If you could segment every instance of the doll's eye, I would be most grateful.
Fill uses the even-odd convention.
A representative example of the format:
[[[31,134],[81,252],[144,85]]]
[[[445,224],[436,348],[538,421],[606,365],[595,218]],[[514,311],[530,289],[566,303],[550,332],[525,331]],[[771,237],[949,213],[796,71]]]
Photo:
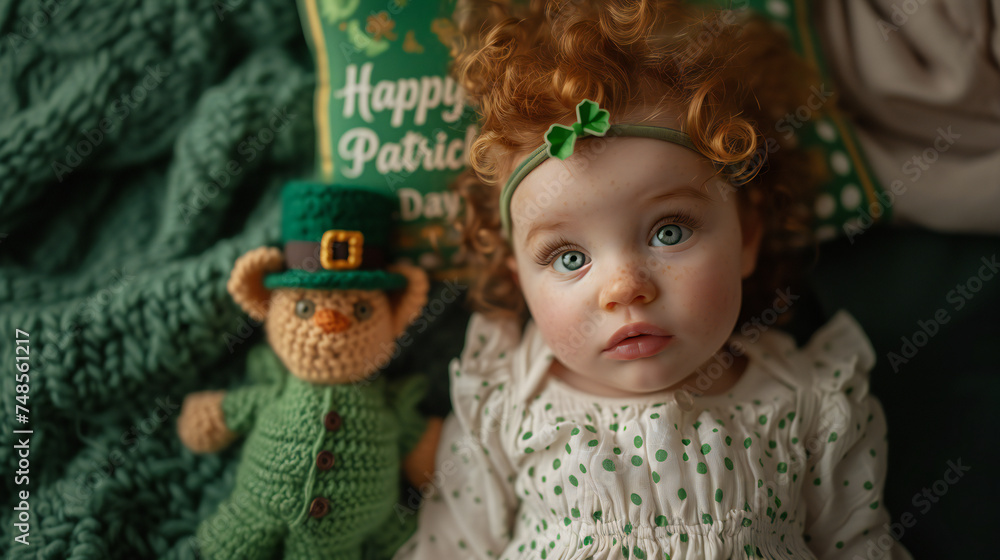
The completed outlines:
[[[295,312],[297,316],[303,319],[308,319],[312,317],[315,311],[315,305],[313,301],[309,299],[301,299],[296,303]]]
[[[359,300],[354,305],[354,314],[358,321],[363,321],[371,317],[373,313],[372,305],[367,300]]]
[[[586,257],[581,251],[567,251],[556,258],[553,262],[553,266],[556,271],[566,273],[575,271],[586,265]]]
[[[693,232],[689,227],[677,224],[668,224],[658,229],[651,243],[652,246],[673,246],[683,242],[690,238]]]

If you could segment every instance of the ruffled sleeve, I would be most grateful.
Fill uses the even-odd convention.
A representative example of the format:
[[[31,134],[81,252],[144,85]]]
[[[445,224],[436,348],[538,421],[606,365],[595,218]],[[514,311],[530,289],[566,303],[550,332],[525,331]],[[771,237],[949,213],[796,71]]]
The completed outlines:
[[[514,358],[520,339],[519,327],[512,322],[490,320],[476,313],[470,320],[462,356],[452,361],[449,368],[454,412],[445,420],[436,457],[436,467],[431,488],[421,489],[424,499],[419,515],[417,532],[396,554],[395,559],[433,559],[458,557],[497,558],[509,542],[518,501],[514,492],[515,469],[509,452],[513,449],[512,432],[503,428],[514,418],[514,393],[515,389]]]
[[[805,531],[809,548],[820,558],[867,558],[871,550],[878,550],[881,559],[911,559],[909,553],[886,532],[891,518],[882,500],[887,461],[887,430],[885,417],[879,401],[869,393],[869,372],[875,362],[875,355],[871,345],[861,328],[848,313],[840,312],[816,334],[800,356],[810,359],[814,378],[813,391],[818,399],[818,413],[813,419],[809,437],[806,441],[807,469],[803,483],[803,500],[806,507]]]

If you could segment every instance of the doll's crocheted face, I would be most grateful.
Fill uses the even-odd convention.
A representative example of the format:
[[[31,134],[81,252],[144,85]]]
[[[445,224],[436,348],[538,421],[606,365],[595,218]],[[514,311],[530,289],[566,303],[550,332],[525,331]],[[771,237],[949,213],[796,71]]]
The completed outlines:
[[[266,323],[266,332],[271,346],[293,375],[312,383],[331,384],[359,381],[376,370],[388,357],[393,348],[394,334],[390,304],[385,292],[374,290],[329,290],[277,289],[272,297]]]
[[[718,352],[732,333],[741,305],[741,280],[753,271],[760,239],[741,225],[736,193],[718,176],[706,158],[682,146],[654,139],[622,137],[607,140],[604,151],[584,150],[563,161],[551,158],[528,174],[511,199],[513,267],[532,315],[542,335],[555,354],[553,372],[579,388],[608,396],[643,394],[677,387]]]

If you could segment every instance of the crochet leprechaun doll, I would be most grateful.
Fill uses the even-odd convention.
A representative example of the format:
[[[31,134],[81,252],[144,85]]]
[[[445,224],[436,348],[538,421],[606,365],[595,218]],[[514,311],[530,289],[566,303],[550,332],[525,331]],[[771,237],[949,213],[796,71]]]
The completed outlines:
[[[196,536],[203,555],[209,558],[271,558],[281,551],[286,559],[387,557],[406,536],[410,519],[400,519],[392,512],[398,496],[400,463],[413,483],[420,484],[432,469],[440,423],[424,421],[415,408],[421,392],[411,379],[391,386],[378,371],[388,360],[394,342],[425,305],[429,282],[421,268],[385,265],[393,199],[371,191],[297,182],[286,185],[282,201],[284,250],[260,247],[237,259],[227,287],[237,303],[254,319],[264,321],[268,343],[251,350],[247,367],[254,384],[231,391],[206,391],[187,396],[178,421],[179,438],[192,451],[203,453],[221,450],[240,434],[248,433],[232,493],[215,514],[200,525]]]

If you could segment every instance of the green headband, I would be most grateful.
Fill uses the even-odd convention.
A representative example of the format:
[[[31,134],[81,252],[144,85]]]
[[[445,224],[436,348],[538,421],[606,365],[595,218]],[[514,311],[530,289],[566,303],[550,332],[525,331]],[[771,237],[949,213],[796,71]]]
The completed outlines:
[[[504,237],[509,240],[511,233],[510,205],[514,192],[519,184],[531,171],[550,157],[554,157],[564,160],[572,154],[577,139],[588,136],[625,136],[657,139],[677,144],[698,152],[689,135],[679,130],[663,127],[642,125],[622,124],[609,125],[609,112],[599,108],[598,103],[585,99],[576,106],[577,122],[570,127],[557,124],[551,125],[545,135],[545,143],[536,149],[515,169],[501,191],[500,200],[500,218]]]

